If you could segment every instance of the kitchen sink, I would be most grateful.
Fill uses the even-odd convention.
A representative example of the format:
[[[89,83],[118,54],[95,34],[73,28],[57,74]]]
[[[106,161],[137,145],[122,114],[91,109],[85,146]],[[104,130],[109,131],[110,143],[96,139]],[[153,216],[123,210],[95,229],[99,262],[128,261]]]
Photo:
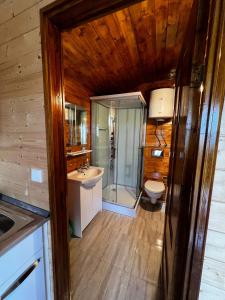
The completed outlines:
[[[12,219],[2,214],[0,214],[0,236],[1,236],[13,227],[15,223]]]
[[[15,209],[10,207],[6,204],[4,202],[0,202],[0,242],[9,238],[13,234],[18,231],[25,226],[33,221],[33,218],[17,210],[15,206]]]

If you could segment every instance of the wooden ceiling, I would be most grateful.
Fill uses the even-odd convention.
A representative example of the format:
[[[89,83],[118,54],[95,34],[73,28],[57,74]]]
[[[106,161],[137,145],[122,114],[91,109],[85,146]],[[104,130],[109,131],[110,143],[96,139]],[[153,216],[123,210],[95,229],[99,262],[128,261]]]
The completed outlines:
[[[135,87],[142,83],[163,79],[167,76],[171,69],[176,68],[180,51],[185,37],[185,32],[193,0],[146,0],[114,13],[103,17],[69,31],[62,34],[63,54],[63,64],[65,81],[75,80],[80,88],[85,89],[91,93],[97,95],[130,91]]]

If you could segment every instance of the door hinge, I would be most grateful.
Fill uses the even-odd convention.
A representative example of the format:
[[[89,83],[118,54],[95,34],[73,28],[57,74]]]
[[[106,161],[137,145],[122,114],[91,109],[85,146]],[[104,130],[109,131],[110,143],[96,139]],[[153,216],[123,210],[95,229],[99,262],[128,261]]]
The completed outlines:
[[[198,88],[200,87],[202,82],[203,82],[205,75],[205,64],[201,64],[203,65],[193,65],[192,67],[191,78],[190,87],[194,88]]]

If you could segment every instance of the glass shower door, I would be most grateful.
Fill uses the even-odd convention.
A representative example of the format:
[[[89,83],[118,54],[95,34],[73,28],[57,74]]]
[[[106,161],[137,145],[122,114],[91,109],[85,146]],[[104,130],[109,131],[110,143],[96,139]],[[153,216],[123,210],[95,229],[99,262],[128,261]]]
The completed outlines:
[[[141,145],[143,122],[143,108],[117,108],[110,105],[106,106],[96,102],[92,102],[92,165],[104,167],[103,184],[103,200],[107,202],[113,203],[130,208],[134,207],[140,192],[141,167],[142,163],[141,150]]]
[[[137,190],[139,190],[138,183],[140,176],[139,172],[140,168],[139,164],[141,163],[139,156],[140,145],[141,135],[140,137],[143,120],[142,115],[142,110],[138,108],[139,109],[117,109],[117,148],[116,167],[115,178],[117,193],[117,203],[124,206],[129,207],[134,207],[136,202]]]
[[[116,150],[114,136],[115,138],[115,120],[114,111],[110,108],[102,105],[98,103],[92,102],[92,165],[97,166],[104,168],[104,172],[102,180],[103,196],[104,200],[111,202],[116,202],[116,189],[114,183],[115,164],[114,162],[116,153],[115,152]]]

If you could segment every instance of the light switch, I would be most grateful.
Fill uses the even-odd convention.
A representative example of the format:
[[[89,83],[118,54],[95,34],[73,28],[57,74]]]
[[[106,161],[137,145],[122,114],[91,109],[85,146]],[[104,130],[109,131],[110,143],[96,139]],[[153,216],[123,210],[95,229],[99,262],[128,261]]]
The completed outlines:
[[[32,167],[31,172],[31,179],[33,182],[37,182],[42,183],[43,181],[43,170],[39,169],[33,169]]]

